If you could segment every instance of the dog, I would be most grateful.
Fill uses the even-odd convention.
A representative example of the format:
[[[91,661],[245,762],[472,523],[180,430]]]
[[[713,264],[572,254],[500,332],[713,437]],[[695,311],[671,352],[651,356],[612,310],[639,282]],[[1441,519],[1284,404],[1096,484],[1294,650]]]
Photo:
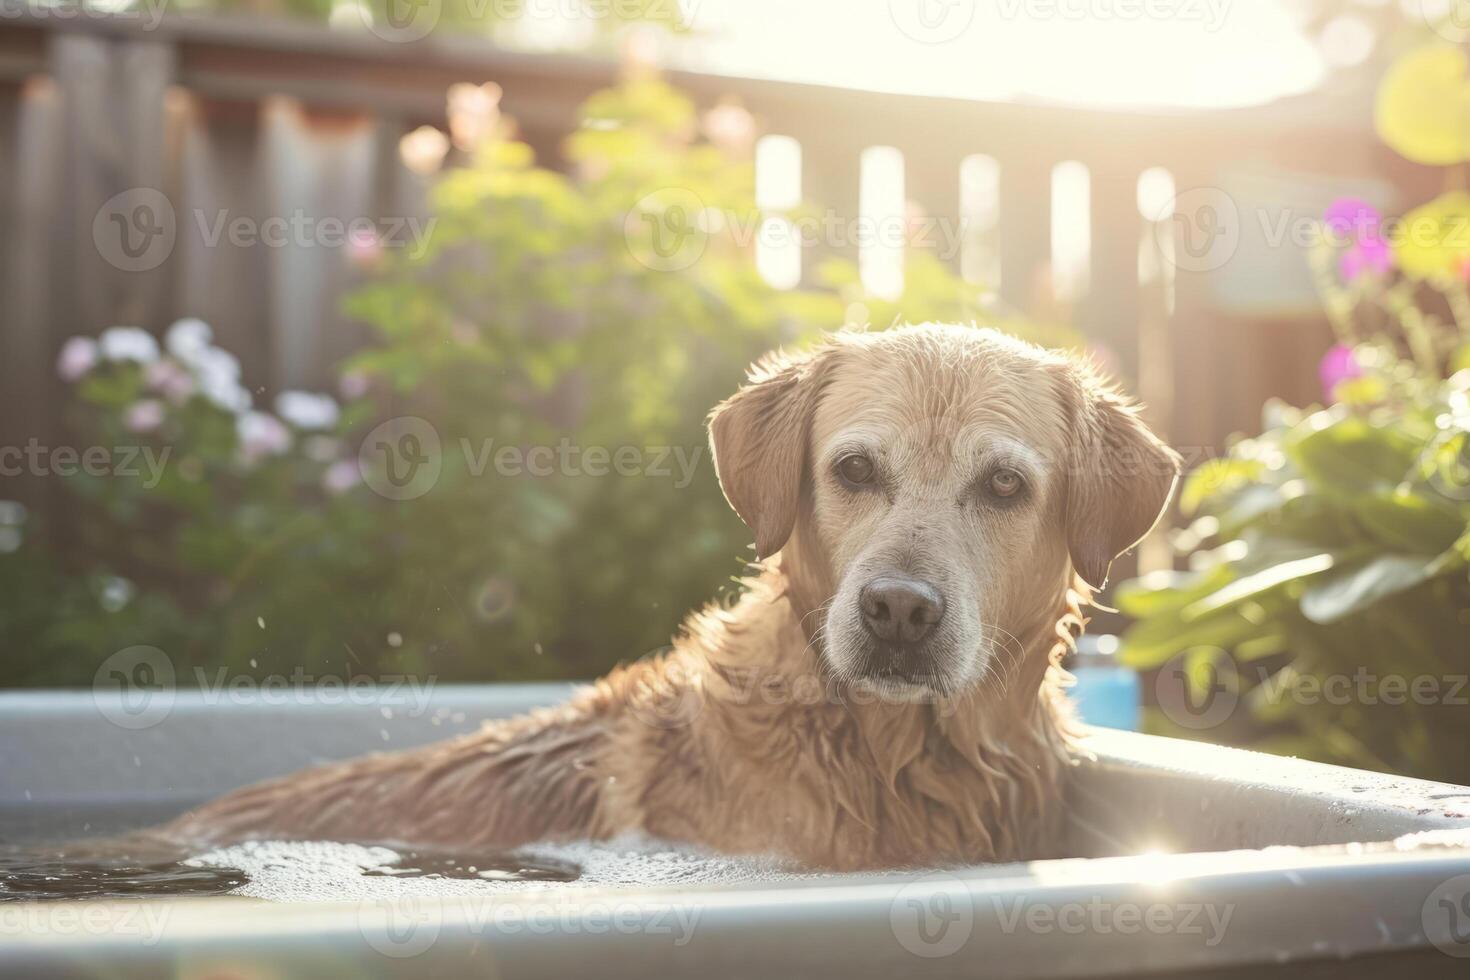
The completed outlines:
[[[239,790],[187,814],[165,830],[171,838],[218,843],[254,838],[332,840],[505,849],[545,840],[602,839],[629,832],[692,843],[720,852],[774,855],[810,868],[848,870],[1016,860],[1047,856],[1060,837],[1063,784],[1074,733],[1060,660],[1083,628],[1082,608],[1106,580],[1111,562],[1148,533],[1170,502],[1180,458],[1145,427],[1134,406],[1080,362],[984,329],[933,324],[832,335],[806,353],[768,355],[708,420],[716,473],[728,502],[753,533],[758,562],[738,599],[690,615],[669,653],[619,668],[559,706],[488,724],[479,732],[421,748],[331,764]]]

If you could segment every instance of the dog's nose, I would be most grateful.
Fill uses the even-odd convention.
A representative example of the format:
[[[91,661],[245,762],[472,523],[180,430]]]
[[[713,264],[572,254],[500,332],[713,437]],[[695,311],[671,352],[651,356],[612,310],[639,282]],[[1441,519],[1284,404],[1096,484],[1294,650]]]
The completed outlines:
[[[944,610],[943,600],[938,590],[926,582],[904,576],[883,576],[870,581],[860,592],[860,606],[866,628],[881,641],[904,645],[917,643],[941,620]]]

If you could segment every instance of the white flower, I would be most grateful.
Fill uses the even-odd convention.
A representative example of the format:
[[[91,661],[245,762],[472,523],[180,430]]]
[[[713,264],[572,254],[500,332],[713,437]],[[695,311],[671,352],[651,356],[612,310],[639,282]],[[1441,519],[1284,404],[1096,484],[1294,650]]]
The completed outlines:
[[[237,419],[237,433],[242,457],[248,462],[254,462],[268,455],[278,455],[287,451],[291,444],[291,435],[289,430],[280,420],[269,414],[250,410]]]
[[[250,410],[253,400],[249,392],[233,382],[201,382],[200,391],[205,398],[223,410],[235,415],[239,415]]]
[[[113,327],[104,331],[99,338],[99,349],[103,358],[110,361],[130,360],[145,364],[156,360],[159,355],[159,346],[154,337],[146,331],[136,327]]]
[[[98,362],[98,344],[90,338],[77,336],[69,339],[63,346],[58,358],[57,370],[60,377],[67,382],[75,382],[90,371]]]
[[[224,380],[238,382],[241,372],[239,361],[234,355],[221,348],[210,347],[200,352],[193,367],[201,376],[212,375]]]
[[[340,416],[340,411],[336,402],[329,395],[295,391],[283,391],[276,399],[276,411],[285,421],[298,428],[306,430],[318,430],[329,429],[335,426]]]
[[[130,405],[124,416],[124,425],[130,432],[143,433],[154,431],[163,423],[166,413],[163,404],[155,399],[145,399]]]
[[[252,405],[251,395],[239,384],[240,368],[238,360],[231,354],[219,348],[210,347],[202,352],[193,366],[197,376],[200,392],[204,397],[224,410],[237,414],[247,411]]]
[[[208,324],[196,317],[177,320],[168,330],[165,337],[165,346],[170,353],[184,363],[193,366],[211,349],[212,331]]]

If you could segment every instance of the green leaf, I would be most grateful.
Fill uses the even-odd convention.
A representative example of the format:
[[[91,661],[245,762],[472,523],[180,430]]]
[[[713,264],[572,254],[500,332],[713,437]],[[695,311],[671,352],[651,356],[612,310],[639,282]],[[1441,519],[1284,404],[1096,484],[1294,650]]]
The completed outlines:
[[[1302,612],[1309,620],[1323,625],[1330,624],[1369,607],[1383,598],[1419,585],[1435,575],[1436,563],[1416,555],[1383,555],[1360,567],[1345,570],[1313,585],[1303,595],[1300,603]]]
[[[1246,600],[1254,598],[1288,583],[1319,574],[1332,568],[1337,559],[1329,552],[1270,566],[1261,571],[1238,580],[1214,593],[1194,603],[1182,611],[1181,615],[1184,620],[1194,619]]]
[[[1334,418],[1325,411],[1304,422],[1305,434],[1294,433],[1285,445],[1289,457],[1316,487],[1326,493],[1347,494],[1391,488],[1399,483],[1411,469],[1421,448],[1417,441],[1391,427],[1372,425],[1362,417],[1351,415]]]
[[[1229,495],[1258,480],[1266,470],[1264,464],[1260,460],[1225,458],[1209,460],[1187,476],[1180,492],[1180,509],[1187,515],[1193,515],[1206,500],[1220,496]]]
[[[1376,494],[1353,502],[1354,511],[1367,530],[1388,549],[1400,552],[1438,554],[1450,547],[1465,529],[1465,518],[1452,509],[1406,491],[1397,490],[1392,492]]]

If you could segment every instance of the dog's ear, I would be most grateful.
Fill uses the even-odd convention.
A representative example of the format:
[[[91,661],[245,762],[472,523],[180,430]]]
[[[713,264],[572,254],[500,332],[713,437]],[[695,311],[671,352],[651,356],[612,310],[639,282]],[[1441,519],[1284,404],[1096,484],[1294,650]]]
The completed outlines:
[[[1065,516],[1071,561],[1078,575],[1095,590],[1104,587],[1112,561],[1147,536],[1167,508],[1180,473],[1180,456],[1154,435],[1137,415],[1137,408],[1083,365],[1068,362],[1058,365],[1063,395],[1070,411],[1071,445],[1067,467],[1067,495]]]
[[[783,548],[793,529],[799,506],[811,420],[828,356],[826,349],[811,354],[789,355],[778,352],[764,358],[752,368],[746,385],[712,411],[709,421],[711,449],[719,483],[730,506],[755,535],[756,553],[763,560]]]

